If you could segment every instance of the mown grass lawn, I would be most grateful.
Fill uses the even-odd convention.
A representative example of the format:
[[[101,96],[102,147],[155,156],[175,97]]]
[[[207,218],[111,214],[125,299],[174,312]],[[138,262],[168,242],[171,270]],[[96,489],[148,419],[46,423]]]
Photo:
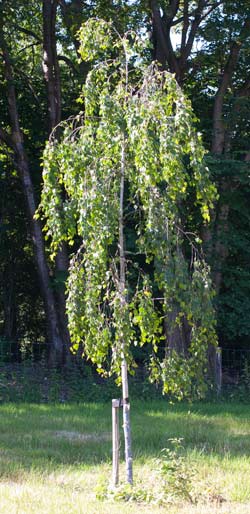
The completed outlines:
[[[157,466],[155,459],[159,456],[161,449],[169,445],[168,438],[183,437],[184,455],[189,467],[194,471],[194,487],[198,504],[192,505],[181,500],[169,506],[162,507],[150,504],[100,502],[96,499],[94,489],[99,482],[111,474],[111,405],[98,403],[75,405],[1,404],[0,410],[0,514],[86,514],[164,513],[193,513],[250,514],[250,405],[231,403],[202,403],[190,405],[182,404],[171,406],[165,401],[140,402],[136,400],[132,404],[132,421],[135,479],[136,486],[148,488],[157,478]],[[121,476],[124,471],[121,465]]]

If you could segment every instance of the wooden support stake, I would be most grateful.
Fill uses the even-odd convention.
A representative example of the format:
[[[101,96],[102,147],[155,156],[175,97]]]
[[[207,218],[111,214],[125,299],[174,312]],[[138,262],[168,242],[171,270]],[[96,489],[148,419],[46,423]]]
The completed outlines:
[[[119,481],[119,412],[120,404],[121,406],[120,400],[114,399],[112,401],[112,451],[113,473],[113,483],[114,485],[118,485]]]

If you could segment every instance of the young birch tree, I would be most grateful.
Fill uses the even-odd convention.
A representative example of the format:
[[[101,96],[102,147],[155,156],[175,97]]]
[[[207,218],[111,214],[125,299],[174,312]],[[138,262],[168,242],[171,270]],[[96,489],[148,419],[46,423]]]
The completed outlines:
[[[132,346],[150,344],[152,348],[150,364],[152,380],[159,380],[165,393],[173,394],[180,398],[190,395],[194,388],[199,395],[203,392],[207,347],[216,342],[216,337],[209,274],[206,265],[194,249],[192,236],[188,235],[193,257],[191,266],[186,263],[183,252],[184,231],[180,219],[180,206],[189,198],[190,190],[206,221],[215,193],[203,163],[204,153],[200,137],[194,130],[194,118],[190,104],[185,98],[173,75],[159,69],[156,63],[146,64],[144,58],[147,53],[145,40],[130,32],[121,37],[110,23],[91,19],[79,31],[80,54],[84,61],[93,61],[83,92],[84,112],[62,124],[60,142],[52,135],[44,153],[43,189],[40,209],[46,222],[45,229],[51,242],[51,251],[55,254],[60,244],[65,240],[79,249],[72,255],[68,280],[67,308],[70,332],[75,352],[82,345],[84,355],[88,357],[102,374],[116,373],[122,384],[126,471],[128,482],[132,483],[132,462],[128,373],[133,367]],[[180,355],[170,349],[167,340],[164,354],[161,359],[157,347],[162,346],[164,321],[169,320],[173,302],[178,305],[178,316],[172,318],[172,327],[181,325],[184,317],[188,325],[190,343],[187,354]],[[128,219],[132,220],[136,239],[133,250],[129,252],[126,229]],[[62,201],[61,188],[66,192]]]

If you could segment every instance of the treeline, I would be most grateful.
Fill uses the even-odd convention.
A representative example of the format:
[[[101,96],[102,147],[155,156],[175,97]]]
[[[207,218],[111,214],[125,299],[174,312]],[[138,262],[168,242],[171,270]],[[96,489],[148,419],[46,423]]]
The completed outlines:
[[[121,34],[130,29],[143,33],[148,33],[151,40],[151,47],[148,51],[148,61],[157,60],[163,68],[175,74],[176,79],[191,101],[197,117],[197,128],[202,134],[207,153],[207,164],[218,191],[218,200],[211,214],[211,223],[204,228],[197,208],[192,201],[184,208],[188,220],[183,219],[182,224],[200,233],[206,258],[211,267],[214,286],[217,294],[215,301],[217,315],[219,340],[222,346],[247,346],[250,332],[250,276],[249,265],[250,251],[249,208],[250,188],[249,172],[250,150],[249,144],[250,48],[250,1],[183,0],[127,2],[122,1],[45,0],[41,1],[1,0],[0,5],[0,89],[0,339],[18,344],[35,341],[49,342],[51,362],[56,356],[62,363],[70,343],[65,312],[65,282],[71,248],[62,246],[53,264],[49,259],[42,224],[34,215],[39,203],[41,187],[41,160],[46,140],[51,132],[61,121],[79,112],[78,100],[89,68],[89,63],[79,62],[77,33],[82,23],[93,16],[113,21]],[[171,347],[180,348],[183,331],[179,330],[172,335]]]

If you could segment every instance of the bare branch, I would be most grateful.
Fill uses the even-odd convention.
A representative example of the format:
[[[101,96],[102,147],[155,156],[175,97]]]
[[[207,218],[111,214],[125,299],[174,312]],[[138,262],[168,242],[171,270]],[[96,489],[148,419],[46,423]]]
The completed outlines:
[[[36,39],[37,43],[41,44],[42,43],[42,39],[33,31],[24,27],[22,27],[19,25],[15,24],[14,27],[16,30],[30,36]]]
[[[173,20],[177,13],[179,9],[180,0],[170,0],[168,11],[168,18]]]
[[[40,45],[40,42],[36,42],[25,46],[18,51],[17,54],[18,55],[24,51],[29,48],[33,48],[35,46]]]
[[[173,27],[183,22],[184,21],[184,17],[183,16],[178,18],[177,19],[172,21],[171,23],[171,27]]]
[[[201,22],[207,18],[211,13],[212,12],[220,5],[222,4],[224,0],[219,0],[219,1],[212,5],[211,6],[207,5],[206,7],[210,8],[206,11],[206,12],[201,18]]]
[[[34,89],[29,79],[30,78],[24,71],[20,69],[15,67],[15,74],[18,75],[24,79],[27,85],[35,100],[40,109],[41,107],[41,102]]]
[[[75,75],[78,75],[79,73],[79,72],[76,67],[72,61],[72,60],[67,57],[62,55],[57,55],[58,61],[61,61],[65,62],[68,66],[72,70]]]
[[[190,54],[191,53],[195,37],[197,33],[197,31],[200,25],[202,16],[203,10],[206,5],[206,0],[199,0],[198,6],[195,12],[194,20],[193,20],[186,45],[184,49],[183,50],[181,58],[182,63],[186,61]]]

